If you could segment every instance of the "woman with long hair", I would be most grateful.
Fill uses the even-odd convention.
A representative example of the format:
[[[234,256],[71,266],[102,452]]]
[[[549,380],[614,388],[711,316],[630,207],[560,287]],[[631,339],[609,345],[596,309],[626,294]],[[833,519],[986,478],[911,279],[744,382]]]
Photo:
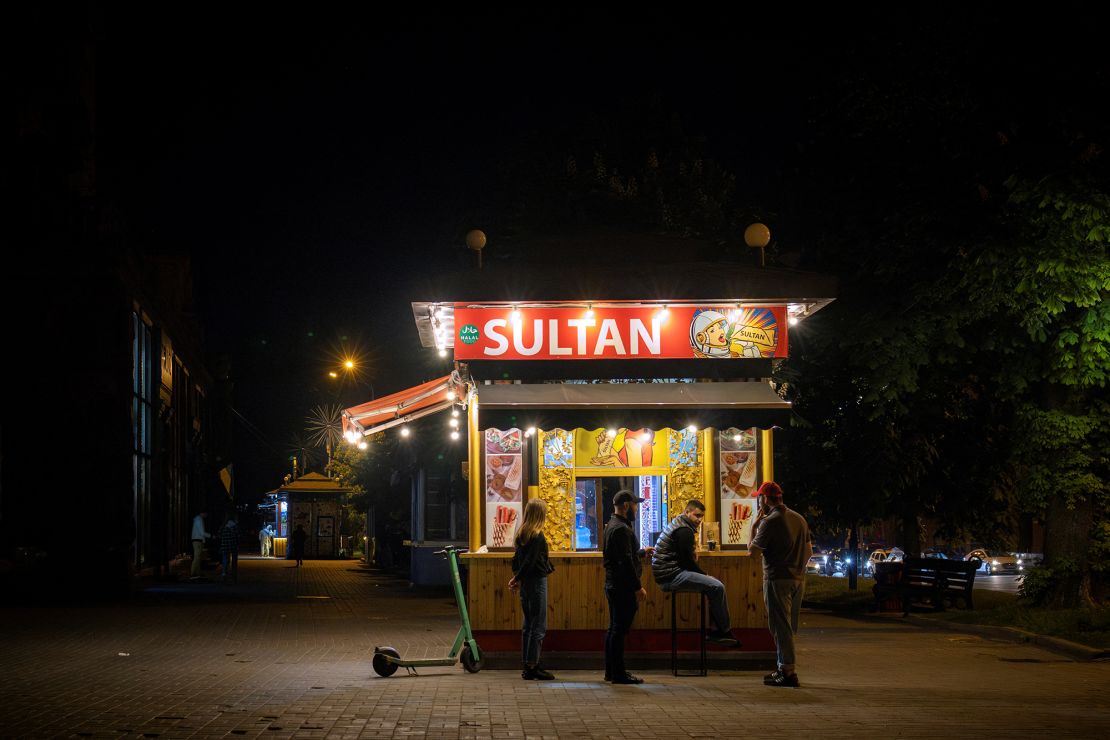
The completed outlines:
[[[511,590],[519,589],[523,616],[522,638],[523,680],[551,680],[555,678],[551,673],[540,667],[539,661],[542,642],[546,632],[547,610],[547,576],[555,569],[548,558],[548,546],[542,530],[547,510],[546,502],[541,499],[533,499],[528,501],[524,511],[523,520],[515,539],[515,552],[511,564],[513,575],[508,584]]]

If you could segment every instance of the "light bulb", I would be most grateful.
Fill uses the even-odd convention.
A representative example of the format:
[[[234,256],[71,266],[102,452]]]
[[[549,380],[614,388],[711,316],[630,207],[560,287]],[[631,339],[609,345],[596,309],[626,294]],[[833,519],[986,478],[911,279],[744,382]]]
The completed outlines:
[[[358,443],[358,449],[362,450],[366,450],[368,446],[368,445],[365,441]]]
[[[452,412],[452,417],[456,417],[456,419],[459,415],[459,413],[458,409],[453,409]]]
[[[447,355],[447,350],[444,348],[440,348],[438,352],[439,356],[442,357],[446,357]]]
[[[454,428],[458,428],[459,422],[457,418],[450,418],[449,421],[450,426]]]
[[[692,424],[687,427],[688,432],[696,433],[698,430],[697,426],[693,424]]]
[[[410,430],[406,427],[402,427],[400,431],[401,436],[404,437],[408,437],[410,433]]]
[[[459,439],[459,435],[460,436],[458,431],[452,431],[450,434],[451,440],[455,440]]]
[[[455,392],[453,391],[448,391],[446,396],[447,400],[451,400],[451,401],[455,400],[456,396]]]
[[[788,319],[788,323],[790,326],[794,326],[798,324],[798,318],[794,316],[789,316]]]
[[[610,428],[606,430],[606,433],[607,437],[611,438],[615,437],[617,432],[616,429]]]

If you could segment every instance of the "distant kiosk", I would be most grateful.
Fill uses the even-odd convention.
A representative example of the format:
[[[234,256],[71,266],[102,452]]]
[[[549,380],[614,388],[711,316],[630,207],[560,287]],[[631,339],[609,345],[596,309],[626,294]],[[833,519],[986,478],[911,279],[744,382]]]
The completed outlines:
[[[273,552],[275,557],[288,558],[288,541],[298,524],[302,525],[307,535],[304,554],[305,559],[335,559],[339,553],[339,540],[340,512],[346,496],[352,490],[319,473],[307,473],[295,481],[287,483],[267,494],[273,502],[274,516],[272,523],[275,531]]]

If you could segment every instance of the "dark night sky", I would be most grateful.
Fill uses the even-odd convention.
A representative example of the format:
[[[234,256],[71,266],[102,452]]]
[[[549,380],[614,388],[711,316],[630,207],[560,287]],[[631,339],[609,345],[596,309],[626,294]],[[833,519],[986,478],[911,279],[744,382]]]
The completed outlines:
[[[889,51],[909,45],[924,54],[980,54],[983,75],[1045,48],[1044,41],[1084,26],[1080,19],[1063,18],[1043,26],[1004,20],[991,8],[943,18],[935,7],[894,18],[752,14],[747,8],[722,17],[694,9],[678,17],[657,11],[474,11],[441,16],[428,12],[321,10],[236,10],[187,7],[178,18],[112,10],[105,15],[97,85],[105,108],[126,119],[115,128],[134,160],[143,233],[151,243],[192,253],[197,301],[210,352],[232,356],[237,406],[280,447],[309,406],[334,397],[314,390],[341,338],[375,355],[374,385],[384,395],[441,369],[419,348],[403,283],[410,274],[465,266],[462,233],[496,219],[487,196],[501,163],[524,141],[558,137],[592,116],[629,121],[628,111],[650,110],[649,128],[678,116],[687,135],[706,137],[711,156],[736,175],[738,201],[771,202],[775,186],[813,135],[811,102],[824,86],[853,69],[896,76],[884,67]]]

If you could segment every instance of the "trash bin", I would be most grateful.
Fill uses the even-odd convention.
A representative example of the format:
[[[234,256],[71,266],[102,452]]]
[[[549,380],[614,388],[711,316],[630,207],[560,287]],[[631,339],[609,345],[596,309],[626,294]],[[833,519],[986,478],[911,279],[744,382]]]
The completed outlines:
[[[891,562],[876,562],[874,568],[875,584],[872,591],[876,596],[879,611],[902,611],[902,604],[897,592],[897,584],[901,582],[903,562],[899,561]]]

